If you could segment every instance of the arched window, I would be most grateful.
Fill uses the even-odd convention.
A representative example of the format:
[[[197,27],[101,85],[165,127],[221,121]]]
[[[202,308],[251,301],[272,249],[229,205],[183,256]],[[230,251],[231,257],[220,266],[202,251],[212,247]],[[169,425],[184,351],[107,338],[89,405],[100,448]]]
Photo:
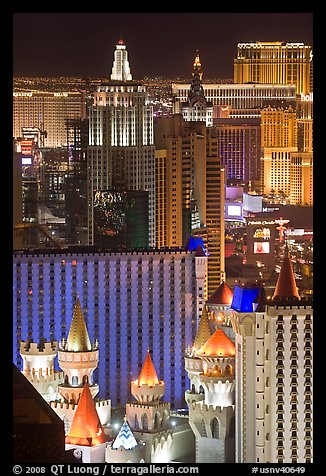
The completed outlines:
[[[191,387],[191,392],[194,393],[196,393],[195,386],[193,383]]]
[[[89,380],[87,375],[84,375],[83,378],[83,385],[86,385],[84,384],[89,383]]]
[[[135,429],[139,429],[139,423],[137,413],[135,416],[135,424],[134,425]]]
[[[78,386],[78,376],[73,376],[72,379],[72,385],[74,386]]]
[[[233,370],[232,365],[228,364],[227,366],[226,364],[225,371],[225,376],[232,376],[233,372]]]
[[[148,417],[146,413],[143,416],[142,420],[142,424],[143,430],[148,430]]]
[[[219,423],[217,419],[218,418],[214,418],[211,422],[211,428],[212,438],[214,438],[218,439],[219,437]]]
[[[212,376],[218,376],[216,377],[222,376],[222,370],[220,366],[218,365],[214,365],[212,369]]]
[[[205,392],[204,389],[202,385],[200,385],[199,389],[199,393],[202,394],[206,393]]]
[[[207,437],[206,426],[204,419],[202,419],[201,422],[201,426],[200,433],[202,437]]]

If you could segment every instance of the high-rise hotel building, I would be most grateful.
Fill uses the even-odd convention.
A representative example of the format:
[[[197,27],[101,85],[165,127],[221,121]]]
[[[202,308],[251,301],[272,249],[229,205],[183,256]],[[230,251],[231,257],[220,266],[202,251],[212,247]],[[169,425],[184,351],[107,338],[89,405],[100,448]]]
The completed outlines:
[[[23,132],[23,128],[35,128],[39,129],[41,138],[39,146],[48,148],[67,147],[68,143],[67,126],[67,120],[86,118],[86,96],[84,91],[66,91],[58,92],[30,90],[15,90],[13,93],[13,137],[16,138],[22,137]]]
[[[234,83],[241,84],[246,83],[296,85],[296,94],[309,94],[311,91],[311,77],[312,47],[303,43],[288,43],[279,41],[267,42],[258,42],[248,43],[238,43],[237,48],[237,56],[234,60]]]
[[[197,234],[203,238],[208,256],[208,270],[207,274],[208,294],[210,296],[225,278],[224,267],[224,170],[218,153],[216,131],[215,127],[206,127],[205,121],[188,122],[184,120],[180,113],[170,118],[159,118],[155,121],[156,171],[156,206],[157,246],[186,246],[191,235]]]
[[[148,191],[149,215],[149,246],[155,246],[155,234],[154,211],[155,206],[154,185],[154,157],[155,153],[153,133],[153,109],[148,103],[148,96],[144,87],[139,81],[132,81],[130,71],[126,47],[122,39],[118,41],[110,82],[102,83],[94,94],[94,100],[89,112],[88,180],[89,187],[88,194],[88,221],[89,245],[94,244],[94,205],[96,201],[97,192],[107,192],[133,190],[143,190]]]
[[[237,286],[234,290],[234,297],[229,314],[235,334],[236,362],[235,430],[236,438],[236,463],[311,463],[313,459],[312,437],[313,433],[312,371],[313,361],[313,305],[311,299],[300,297],[295,280],[290,258],[286,251],[273,296],[267,298],[263,288]]]
[[[113,407],[130,401],[130,381],[138,377],[145,356],[149,347],[158,370],[166,382],[165,391],[166,398],[176,408],[184,407],[184,393],[188,385],[183,359],[183,350],[193,342],[196,332],[198,319],[204,306],[204,288],[207,258],[202,253],[179,250],[159,250],[144,252],[106,253],[84,248],[78,251],[46,250],[19,252],[13,254],[13,362],[22,370],[20,342],[30,338],[38,343],[43,337],[46,341],[66,339],[72,321],[76,300],[78,295],[91,342],[98,341],[99,361],[94,377],[100,388],[99,398],[111,398]]]

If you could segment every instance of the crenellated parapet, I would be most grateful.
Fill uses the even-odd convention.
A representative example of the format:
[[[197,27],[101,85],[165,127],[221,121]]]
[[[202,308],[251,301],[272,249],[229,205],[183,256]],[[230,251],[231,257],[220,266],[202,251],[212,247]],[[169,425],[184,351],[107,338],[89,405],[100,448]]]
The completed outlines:
[[[20,341],[20,353],[23,355],[56,355],[58,351],[58,342],[56,341],[46,342],[42,340],[38,343],[33,342],[28,339],[25,341]]]

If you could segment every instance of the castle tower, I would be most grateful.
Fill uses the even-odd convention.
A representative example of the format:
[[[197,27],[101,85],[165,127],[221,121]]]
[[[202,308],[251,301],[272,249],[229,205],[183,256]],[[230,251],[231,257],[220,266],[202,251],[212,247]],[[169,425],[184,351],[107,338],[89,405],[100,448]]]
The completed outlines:
[[[205,306],[202,313],[194,342],[192,347],[187,349],[185,356],[185,366],[190,382],[190,390],[185,391],[185,396],[186,402],[201,401],[204,399],[204,395],[203,388],[200,387],[200,375],[203,371],[203,360],[197,357],[196,353],[208,340],[212,335],[211,325],[206,306]]]
[[[32,342],[28,339],[25,341],[20,341],[20,354],[23,360],[23,368],[22,372],[25,376],[33,385],[43,397],[46,401],[54,400],[56,397],[58,389],[58,385],[63,381],[63,372],[54,371],[54,360],[58,351],[58,345],[57,341],[46,342],[45,339],[41,339],[39,344]]]
[[[214,333],[196,352],[196,358],[202,361],[200,373],[194,374],[193,370],[187,368],[188,374],[191,381],[191,392],[186,392],[186,400],[189,407],[189,422],[196,439],[196,463],[209,462],[213,463],[234,462],[234,379],[235,357],[235,345],[219,327]],[[186,356],[186,366],[188,360]]]
[[[95,404],[92,397],[88,383],[84,384],[76,411],[74,415],[68,435],[66,437],[66,450],[75,449],[74,456],[81,457],[83,463],[101,463],[105,462],[105,450],[108,439],[105,433],[96,410]]]
[[[233,298],[233,291],[224,280],[222,282],[206,302],[213,328],[215,331],[218,327],[222,327],[223,331],[234,341],[234,335],[229,317],[228,316],[228,311],[230,308]]]
[[[128,52],[125,43],[121,38],[116,45],[116,49],[114,53],[114,60],[112,68],[111,80],[122,81],[132,81],[132,76],[130,72],[130,68],[128,58]]]
[[[311,300],[299,296],[290,258],[287,249],[272,298],[267,298],[263,288],[252,302],[252,312],[244,311],[234,302],[231,307],[230,317],[236,336],[236,364],[237,368],[236,391],[236,462],[253,463],[303,463],[312,462],[312,365],[312,328],[313,306]]]
[[[126,405],[126,416],[132,428],[136,430],[140,430],[144,432],[164,427],[170,416],[170,404],[161,402],[161,400],[164,395],[165,386],[164,381],[158,379],[156,371],[148,350],[141,372],[138,379],[131,383],[131,392],[138,403],[131,403]]]
[[[78,402],[80,395],[83,390],[85,383],[88,383],[90,391],[93,397],[98,393],[99,389],[98,385],[93,382],[93,373],[98,364],[99,354],[97,343],[91,344],[83,315],[79,297],[78,296],[74,310],[70,330],[68,336],[67,341],[62,341],[59,348],[58,357],[59,364],[64,373],[64,383],[60,384],[58,390],[66,402]]]
[[[129,425],[126,416],[122,425],[120,429],[118,434],[111,444],[107,446],[106,453],[106,462],[119,463],[145,463],[145,449],[144,444],[139,444],[134,435]]]
[[[164,395],[165,386],[164,381],[159,380],[149,351],[148,351],[141,371],[138,379],[131,383],[131,392],[137,403],[128,403],[126,406],[126,418],[135,436],[139,440],[139,445],[144,447],[143,451],[139,450],[135,457],[142,457],[146,463],[168,463],[174,461],[189,461],[189,454],[192,454],[194,446],[193,434],[189,425],[187,418],[175,415],[171,418],[170,408],[170,404],[160,401]],[[110,458],[111,451],[107,450],[107,458]]]

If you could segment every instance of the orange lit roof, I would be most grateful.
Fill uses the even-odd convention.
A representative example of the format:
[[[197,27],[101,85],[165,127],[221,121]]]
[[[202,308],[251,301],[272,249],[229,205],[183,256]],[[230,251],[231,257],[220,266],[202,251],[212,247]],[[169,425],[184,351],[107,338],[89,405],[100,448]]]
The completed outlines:
[[[139,386],[143,385],[154,386],[158,384],[159,382],[154,366],[154,365],[150,356],[150,352],[148,351],[141,371],[138,380],[138,384]]]
[[[85,446],[93,446],[107,442],[108,440],[105,434],[102,426],[92,397],[89,388],[88,384],[85,384],[74,416],[72,422],[68,435],[66,437],[66,444],[69,444]]]
[[[233,292],[226,282],[222,282],[218,288],[215,291],[209,298],[207,301],[207,304],[214,304],[219,305],[217,304],[231,305],[233,297]]]
[[[299,296],[291,261],[287,250],[284,258],[278,278],[273,296],[273,298],[280,298],[285,297],[290,298],[292,297],[300,299],[300,296]]]
[[[228,336],[224,333],[222,329],[218,328],[214,333],[202,347],[198,350],[197,355],[202,356],[231,357],[235,355],[235,346]]]

